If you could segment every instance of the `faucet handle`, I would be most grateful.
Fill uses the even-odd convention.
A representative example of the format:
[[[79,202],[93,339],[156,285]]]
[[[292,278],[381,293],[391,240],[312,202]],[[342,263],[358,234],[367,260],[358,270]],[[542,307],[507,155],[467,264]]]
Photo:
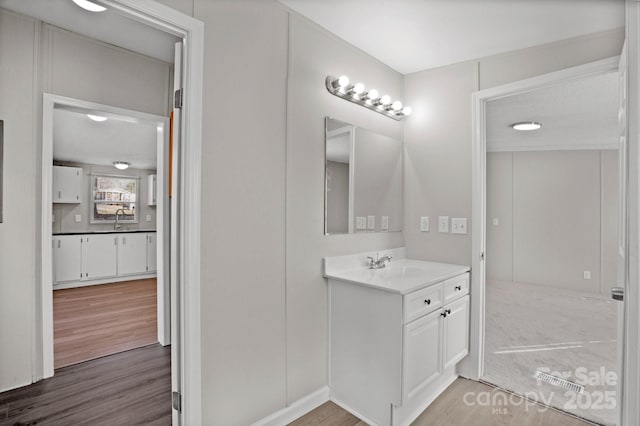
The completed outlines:
[[[367,256],[367,262],[368,266],[372,266],[374,264],[375,260],[371,256]]]

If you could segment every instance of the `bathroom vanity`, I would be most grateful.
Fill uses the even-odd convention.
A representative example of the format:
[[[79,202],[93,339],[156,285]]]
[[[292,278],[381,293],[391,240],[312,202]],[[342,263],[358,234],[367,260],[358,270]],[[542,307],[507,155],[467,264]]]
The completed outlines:
[[[380,255],[390,255],[393,259],[381,269],[369,269],[367,256],[375,257],[377,253],[366,253],[325,259],[324,272],[329,284],[329,386],[332,400],[370,424],[382,426],[408,425],[443,391],[457,378],[456,364],[468,354],[469,336],[469,267],[465,266],[405,259],[405,248],[379,251]]]

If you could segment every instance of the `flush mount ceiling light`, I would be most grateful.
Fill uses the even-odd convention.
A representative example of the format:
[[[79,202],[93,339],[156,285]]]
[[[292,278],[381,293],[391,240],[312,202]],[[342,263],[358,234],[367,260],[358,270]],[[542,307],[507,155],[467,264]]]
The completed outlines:
[[[108,119],[107,117],[91,114],[87,114],[87,117],[94,121],[98,122],[102,122],[107,120]]]
[[[72,0],[75,4],[84,9],[91,12],[102,12],[106,10],[106,8],[102,6],[87,0]]]
[[[527,121],[526,122],[522,122],[514,123],[510,125],[514,130],[523,131],[531,131],[540,129],[542,126],[541,122]]]
[[[400,120],[411,114],[412,110],[409,106],[403,107],[400,101],[392,102],[390,95],[384,95],[379,98],[379,92],[375,89],[365,90],[365,85],[362,83],[357,83],[351,86],[349,77],[343,75],[339,77],[328,76],[325,81],[326,88],[332,94],[339,97],[382,114],[395,120]]]
[[[117,161],[113,162],[114,167],[115,167],[120,170],[126,170],[130,165],[130,163],[128,162],[120,161]]]

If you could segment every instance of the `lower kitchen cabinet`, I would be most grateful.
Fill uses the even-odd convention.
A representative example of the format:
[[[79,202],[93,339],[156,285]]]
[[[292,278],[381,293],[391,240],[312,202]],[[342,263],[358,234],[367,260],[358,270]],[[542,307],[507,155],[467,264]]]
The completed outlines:
[[[52,252],[53,258],[53,279],[55,283],[60,283],[80,280],[82,271],[82,236],[78,235],[62,235],[53,237],[53,248]]]
[[[82,246],[82,280],[86,281],[117,276],[117,237],[112,234],[93,234],[81,236]]]
[[[147,233],[129,233],[119,235],[120,241],[117,254],[118,272],[119,275],[133,275],[146,273],[147,267]]]

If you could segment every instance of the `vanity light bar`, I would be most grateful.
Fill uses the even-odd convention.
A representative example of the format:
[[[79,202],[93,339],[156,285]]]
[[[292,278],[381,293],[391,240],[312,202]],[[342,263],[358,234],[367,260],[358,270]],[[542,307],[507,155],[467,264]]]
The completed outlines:
[[[339,77],[327,76],[325,83],[327,90],[334,95],[372,110],[398,121],[411,114],[412,110],[411,107],[405,106],[399,101],[392,102],[391,98],[387,95],[379,96],[378,90],[372,89],[367,91],[363,83],[350,84],[349,78],[343,75]]]

